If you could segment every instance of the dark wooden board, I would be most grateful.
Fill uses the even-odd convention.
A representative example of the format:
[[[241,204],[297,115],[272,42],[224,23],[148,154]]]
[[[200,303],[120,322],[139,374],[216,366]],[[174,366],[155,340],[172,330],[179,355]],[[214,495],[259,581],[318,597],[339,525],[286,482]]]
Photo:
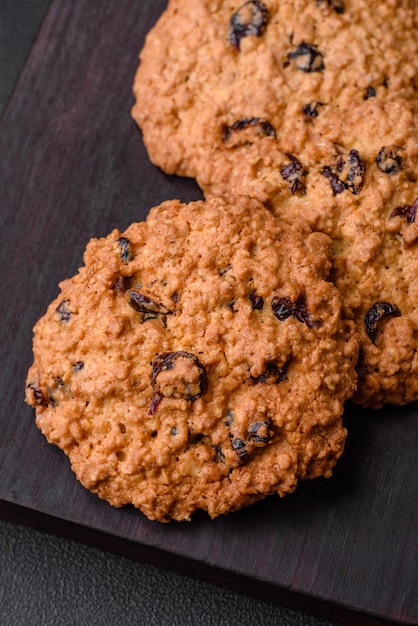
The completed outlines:
[[[145,217],[150,207],[172,197],[187,201],[202,197],[194,182],[165,175],[149,163],[139,132],[130,117],[132,79],[145,35],[165,6],[165,0],[120,0],[116,3],[89,0],[67,3],[54,0],[0,125],[0,272],[1,352],[0,387],[0,515],[242,591],[344,623],[373,624],[384,622],[418,624],[418,404],[400,408],[389,407],[379,412],[348,406],[344,418],[350,434],[345,454],[331,479],[306,482],[296,493],[284,499],[271,498],[238,513],[212,521],[198,513],[192,522],[168,525],[151,522],[132,508],[116,510],[83,489],[76,481],[62,452],[47,444],[35,427],[33,411],[23,403],[26,371],[31,362],[31,334],[34,323],[58,292],[57,282],[74,274],[82,261],[84,247],[90,237],[106,235],[113,227],[123,228]]]

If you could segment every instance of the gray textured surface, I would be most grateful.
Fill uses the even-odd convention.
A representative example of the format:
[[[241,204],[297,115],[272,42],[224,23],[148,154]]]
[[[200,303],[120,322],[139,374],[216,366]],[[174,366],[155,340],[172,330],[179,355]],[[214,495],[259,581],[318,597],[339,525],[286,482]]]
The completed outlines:
[[[191,625],[208,626],[326,626],[326,622],[278,607],[200,582],[126,559],[107,554],[94,548],[52,536],[8,522],[0,521],[0,624],[10,626],[106,625],[143,624],[148,626]]]

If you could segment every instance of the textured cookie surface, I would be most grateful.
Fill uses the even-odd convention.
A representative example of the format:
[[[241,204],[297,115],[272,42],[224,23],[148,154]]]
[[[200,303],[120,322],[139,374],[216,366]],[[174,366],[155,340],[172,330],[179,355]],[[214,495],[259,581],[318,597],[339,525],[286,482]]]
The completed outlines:
[[[117,507],[131,502],[150,518],[163,521],[188,519],[197,508],[206,510],[212,517],[232,511],[275,492],[283,496],[295,489],[299,480],[329,475],[343,450],[346,434],[341,418],[344,402],[355,391],[358,339],[351,322],[342,321],[340,295],[327,278],[331,265],[330,239],[325,235],[283,225],[255,200],[237,199],[233,204],[215,198],[185,205],[173,200],[151,210],[147,221],[133,225],[124,233],[114,230],[107,238],[92,240],[85,251],[85,264],[76,276],[60,284],[61,292],[34,330],[34,363],[28,374],[26,400],[36,408],[37,424],[48,440],[64,450],[80,483]]]
[[[312,227],[332,236],[336,257],[333,278],[343,298],[345,315],[355,320],[361,339],[358,391],[354,399],[363,405],[378,407],[386,402],[403,403],[418,399],[418,276],[416,211],[418,204],[418,126],[416,96],[418,82],[417,5],[411,0],[368,1],[364,0],[272,0],[244,2],[201,0],[172,0],[146,41],[134,85],[137,103],[133,110],[153,162],[169,172],[195,177],[206,194],[242,193],[261,200],[277,215],[291,222],[303,215]]]

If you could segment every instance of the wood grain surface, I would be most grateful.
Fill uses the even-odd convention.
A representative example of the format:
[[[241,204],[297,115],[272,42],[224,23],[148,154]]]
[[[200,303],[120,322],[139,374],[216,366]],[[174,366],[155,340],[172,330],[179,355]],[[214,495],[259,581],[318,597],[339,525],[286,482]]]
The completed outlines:
[[[149,162],[139,132],[130,117],[132,80],[144,37],[165,6],[164,0],[121,0],[107,4],[98,0],[79,0],[75,3],[54,0],[0,125],[1,298],[0,443],[0,515],[242,591],[347,624],[418,623],[418,404],[370,412],[348,405],[344,418],[349,434],[346,451],[331,479],[310,481],[285,499],[271,498],[237,513],[211,521],[203,514],[197,514],[191,523],[163,524],[151,522],[131,507],[116,510],[83,489],[76,481],[62,452],[47,444],[35,427],[33,411],[23,403],[25,379],[31,360],[32,326],[58,292],[58,282],[74,274],[82,262],[83,250],[89,238],[106,235],[114,227],[124,230],[132,221],[143,220],[151,207],[173,197],[186,201],[202,198],[194,181],[166,176]]]

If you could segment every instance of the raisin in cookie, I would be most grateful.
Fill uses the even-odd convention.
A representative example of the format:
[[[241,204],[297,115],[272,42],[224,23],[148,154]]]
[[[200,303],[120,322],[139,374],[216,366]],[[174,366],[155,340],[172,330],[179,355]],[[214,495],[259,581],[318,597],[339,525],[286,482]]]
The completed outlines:
[[[358,390],[353,400],[365,406],[379,407],[384,403],[401,404],[418,399],[418,278],[416,209],[418,202],[418,120],[416,99],[418,62],[416,31],[418,11],[413,0],[393,0],[384,3],[361,0],[323,0],[226,2],[173,0],[147,39],[134,85],[137,103],[133,110],[153,162],[169,172],[195,177],[206,195],[237,193],[257,198],[283,219],[292,222],[303,215],[313,229],[323,231],[332,237],[336,254],[332,278],[343,296],[344,314],[355,321],[361,337]]]
[[[257,201],[240,198],[231,203],[215,198],[186,205],[171,200],[151,210],[147,220],[88,243],[83,266],[76,276],[60,284],[61,292],[34,329],[34,363],[27,376],[26,402],[35,407],[37,424],[49,442],[56,444],[69,456],[74,472],[83,485],[117,507],[131,502],[152,520],[188,520],[196,509],[204,509],[213,517],[233,511],[276,492],[282,496],[294,490],[300,480],[329,475],[343,450],[346,434],[342,421],[343,404],[355,391],[358,339],[353,323],[342,318],[340,296],[327,277],[331,267],[331,241],[326,235],[283,224]]]

